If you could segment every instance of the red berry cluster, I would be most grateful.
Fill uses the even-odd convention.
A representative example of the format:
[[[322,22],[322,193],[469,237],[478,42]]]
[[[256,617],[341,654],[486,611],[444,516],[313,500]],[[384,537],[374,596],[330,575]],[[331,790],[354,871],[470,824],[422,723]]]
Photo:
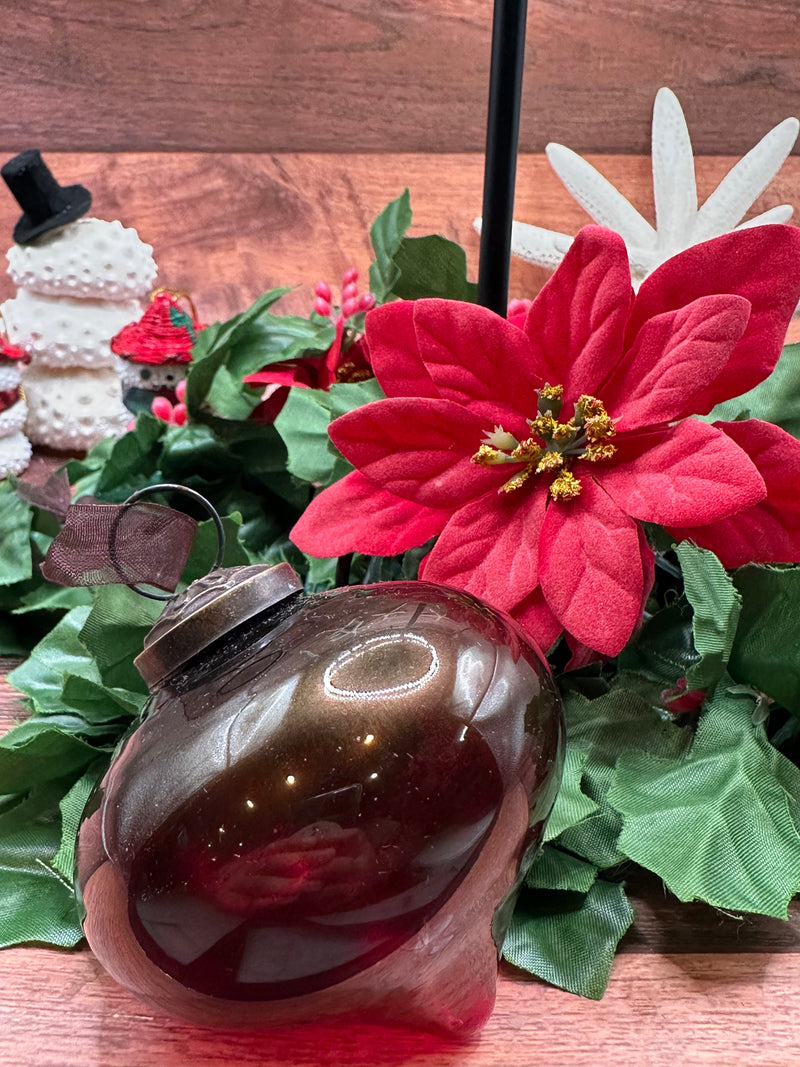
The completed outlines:
[[[155,396],[150,407],[154,416],[175,425],[184,425],[187,420],[187,410],[184,402],[187,383],[183,380],[176,385],[176,394],[178,402],[174,405],[164,396]]]
[[[359,275],[356,268],[351,268],[344,273],[342,280],[341,299],[341,308],[337,308],[333,303],[333,295],[330,286],[324,281],[318,282],[314,288],[315,298],[314,309],[319,315],[343,322],[356,314],[370,310],[375,304],[375,296],[370,293],[359,293],[357,284]]]

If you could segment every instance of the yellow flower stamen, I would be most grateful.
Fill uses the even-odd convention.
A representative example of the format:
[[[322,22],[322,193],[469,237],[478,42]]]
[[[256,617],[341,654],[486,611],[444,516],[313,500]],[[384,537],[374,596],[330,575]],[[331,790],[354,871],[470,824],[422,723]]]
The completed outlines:
[[[553,415],[549,413],[539,414],[536,418],[527,421],[532,433],[543,438],[547,438],[551,436],[558,425]]]
[[[616,447],[608,442],[616,433],[614,422],[599,399],[587,394],[581,395],[574,407],[574,415],[566,422],[558,422],[563,396],[563,386],[548,384],[538,390],[537,416],[527,420],[532,436],[520,441],[498,424],[486,432],[478,450],[471,460],[478,465],[489,466],[512,463],[525,465],[503,483],[498,492],[508,493],[520,488],[533,473],[554,476],[549,488],[553,500],[566,502],[581,494],[581,481],[569,470],[574,460],[580,459],[595,463],[610,459],[616,452]]]
[[[570,471],[564,469],[554,480],[550,486],[549,490],[552,498],[557,501],[571,500],[580,495],[582,487],[579,479],[575,478]]]
[[[542,456],[536,468],[536,473],[541,473],[563,469],[565,458],[561,453],[555,452],[545,452]]]
[[[497,492],[508,493],[520,488],[530,475],[532,470],[532,465],[529,464],[506,481]]]

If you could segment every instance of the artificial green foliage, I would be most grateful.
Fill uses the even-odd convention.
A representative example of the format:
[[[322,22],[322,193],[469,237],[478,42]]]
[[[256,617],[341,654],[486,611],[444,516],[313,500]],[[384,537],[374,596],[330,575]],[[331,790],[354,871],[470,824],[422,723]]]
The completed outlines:
[[[64,782],[49,780],[34,788],[13,807],[0,816],[0,896],[4,904],[0,912],[0,948],[24,942],[41,942],[60,947],[72,947],[81,939],[82,934],[72,882],[54,865],[53,860],[60,848],[62,828],[59,801],[64,794]]]
[[[378,216],[373,223],[370,230],[370,239],[375,255],[375,259],[369,270],[370,289],[379,304],[389,299],[400,275],[400,270],[394,260],[412,220],[409,192],[407,188],[398,198],[390,203]]]
[[[712,688],[723,675],[730,656],[740,612],[741,599],[729,576],[713,553],[685,542],[677,546],[676,553],[680,562],[686,596],[693,609],[693,644],[700,658],[686,673],[687,688]]]
[[[577,825],[587,818],[599,811],[599,804],[582,791],[581,784],[585,765],[589,756],[589,750],[570,743],[566,749],[561,783],[554,807],[545,829],[545,840],[552,840],[569,828]]]
[[[549,845],[544,845],[525,877],[524,885],[531,889],[541,889],[587,893],[597,879],[598,871],[593,865],[566,851]]]
[[[425,237],[404,239],[394,258],[394,263],[399,273],[393,287],[395,295],[404,299],[430,297],[477,302],[478,286],[468,281],[466,275],[467,264],[464,250],[458,245],[438,235],[430,235]]]
[[[723,680],[704,709],[690,750],[679,760],[650,752],[625,751],[620,754],[607,801],[623,816],[623,827],[618,846],[628,857],[655,872],[681,900],[701,899],[719,908],[786,917],[789,899],[800,890],[800,771],[769,743],[763,725],[752,722],[757,701],[747,694],[731,694]]]
[[[732,579],[742,600],[741,614],[730,656],[729,669],[733,679],[759,689],[795,715],[800,716],[800,599],[800,568],[782,568],[747,566],[736,572]]]
[[[30,534],[32,518],[32,510],[14,491],[12,480],[0,481],[0,515],[2,519],[0,526],[0,586],[5,586],[24,581],[32,576],[32,559],[30,543]]]
[[[522,889],[503,947],[503,957],[512,964],[528,971],[561,988],[591,999],[600,999],[604,993],[618,943],[633,921],[634,913],[620,884],[596,879],[585,893]]]
[[[680,677],[685,677],[700,658],[694,644],[692,627],[693,613],[692,608],[685,595],[680,595],[670,604],[650,617],[618,657],[619,670],[660,684],[661,688],[674,686]]]
[[[187,376],[186,404],[192,420],[202,420],[207,399],[220,369],[238,361],[246,363],[251,371],[258,370],[267,360],[252,365],[248,360],[251,353],[258,350],[265,344],[263,319],[270,309],[288,290],[276,288],[265,293],[246,311],[223,323],[214,323],[200,332],[192,351],[191,373]]]
[[[287,469],[297,478],[314,485],[328,486],[353,469],[332,444],[328,434],[329,422],[348,411],[382,397],[383,392],[374,378],[361,383],[332,385],[328,391],[294,388],[274,423],[287,449]]]

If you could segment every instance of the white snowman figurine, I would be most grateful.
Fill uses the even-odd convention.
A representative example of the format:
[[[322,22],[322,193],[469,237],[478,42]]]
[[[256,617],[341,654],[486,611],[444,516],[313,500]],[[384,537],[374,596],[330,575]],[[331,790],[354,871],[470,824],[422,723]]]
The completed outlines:
[[[87,450],[103,438],[123,434],[131,416],[123,405],[118,362],[110,347],[110,340],[124,325],[141,314],[144,299],[152,288],[157,273],[150,246],[143,243],[134,229],[123,227],[120,222],[83,217],[91,205],[91,195],[82,185],[60,186],[53,176],[35,148],[12,158],[0,172],[24,213],[14,228],[14,245],[8,252],[9,273],[18,290],[16,296],[4,303],[1,310],[10,341],[32,357],[22,377],[28,408],[26,431],[33,444],[60,451],[79,452]]]

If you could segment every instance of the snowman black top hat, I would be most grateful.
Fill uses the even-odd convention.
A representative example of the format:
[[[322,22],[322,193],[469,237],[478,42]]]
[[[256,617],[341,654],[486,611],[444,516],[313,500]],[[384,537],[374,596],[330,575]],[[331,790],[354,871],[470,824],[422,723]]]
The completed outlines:
[[[13,236],[16,243],[25,244],[32,242],[43,233],[71,222],[85,214],[91,204],[91,193],[81,185],[61,187],[43,161],[39,149],[29,149],[17,155],[0,168],[0,173],[23,211],[14,229]]]

